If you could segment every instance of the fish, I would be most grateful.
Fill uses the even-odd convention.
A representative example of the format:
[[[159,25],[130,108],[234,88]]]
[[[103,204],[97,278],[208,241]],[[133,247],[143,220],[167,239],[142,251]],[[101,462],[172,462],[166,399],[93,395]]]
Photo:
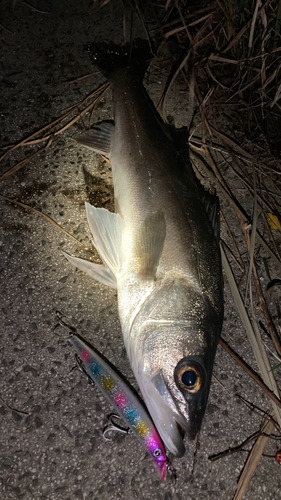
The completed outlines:
[[[80,361],[82,368],[117,412],[122,420],[126,423],[152,457],[162,481],[164,481],[167,468],[167,459],[164,447],[160,437],[148,413],[138,398],[129,386],[119,375],[114,367],[93,347],[88,344],[77,334],[71,334],[70,341],[76,352]]]
[[[223,288],[221,259],[219,247],[219,199],[205,190],[195,176],[188,157],[187,133],[165,124],[155,108],[142,82],[145,72],[152,57],[149,44],[144,40],[137,40],[131,45],[119,46],[113,43],[88,44],[86,48],[94,62],[108,80],[112,89],[114,109],[114,122],[104,121],[78,137],[77,142],[109,158],[113,176],[115,213],[86,203],[87,220],[93,237],[93,243],[102,260],[101,265],[65,254],[71,263],[97,280],[117,290],[118,310],[126,351],[143,399],[166,449],[175,457],[181,457],[185,454],[184,436],[193,441],[200,429],[208,399],[214,360],[223,322]]]

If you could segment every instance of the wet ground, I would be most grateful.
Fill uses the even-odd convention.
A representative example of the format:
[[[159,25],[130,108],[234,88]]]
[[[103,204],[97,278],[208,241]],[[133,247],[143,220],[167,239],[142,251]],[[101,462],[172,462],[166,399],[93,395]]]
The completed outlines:
[[[270,406],[265,396],[219,346],[217,354],[208,406],[200,435],[199,446],[194,464],[195,443],[188,443],[185,458],[173,462],[178,478],[175,483],[170,477],[162,484],[149,456],[133,436],[116,435],[111,442],[104,442],[102,432],[111,409],[98,391],[89,386],[78,370],[73,369],[75,361],[66,330],[57,326],[56,309],[65,314],[69,323],[111,361],[132,384],[136,386],[124,349],[117,311],[116,293],[75,269],[65,260],[62,251],[86,257],[89,253],[39,215],[0,200],[1,224],[1,291],[0,370],[1,374],[0,405],[0,498],[7,500],[67,500],[74,499],[97,500],[122,498],[128,500],[229,500],[233,497],[237,480],[247,454],[242,451],[213,463],[208,462],[209,456],[241,442],[259,428],[261,417],[240,401],[237,393],[266,411]],[[0,2],[1,14],[1,145],[15,143],[60,116],[62,110],[83,99],[104,81],[82,50],[83,42],[106,40],[123,41],[123,13],[119,2],[112,1],[101,10],[91,8],[88,0],[51,2],[41,0],[31,3],[4,1]],[[91,241],[84,206],[84,201],[113,210],[113,191],[109,165],[99,157],[77,145],[73,139],[82,131],[82,125],[76,124],[54,140],[50,148],[1,184],[1,194],[29,205],[47,214],[88,247]],[[246,500],[274,500],[279,498],[281,486],[280,467],[274,459],[263,457],[260,462],[245,496]],[[225,320],[223,334],[247,361],[253,362],[250,349],[226,284],[225,291]],[[177,83],[170,94],[166,110],[178,126],[184,124],[188,114],[185,96]],[[153,70],[145,80],[149,92],[156,101],[160,97],[166,78],[164,72]],[[6,157],[1,166],[1,174],[34,151],[32,145]],[[111,97],[109,91],[95,110],[96,121],[112,117]],[[266,453],[276,453],[275,443],[270,443]],[[135,24],[136,35],[145,36],[140,25]],[[86,78],[73,83],[78,77],[91,74]]]

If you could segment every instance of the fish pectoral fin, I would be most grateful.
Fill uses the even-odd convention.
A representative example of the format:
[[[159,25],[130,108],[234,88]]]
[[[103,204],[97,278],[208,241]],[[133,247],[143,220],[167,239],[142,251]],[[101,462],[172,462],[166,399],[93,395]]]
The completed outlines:
[[[90,261],[69,255],[64,252],[63,253],[69,262],[79,269],[83,271],[98,281],[110,287],[115,289],[117,288],[116,284],[116,280],[114,275],[108,267],[104,265],[96,264]]]
[[[157,212],[149,215],[141,224],[136,238],[135,238],[133,255],[135,259],[135,273],[141,277],[149,279],[149,278],[154,279],[163,249],[166,233],[166,224],[163,212]]]
[[[108,267],[114,275],[121,270],[123,259],[123,242],[124,222],[119,214],[112,213],[105,209],[101,208],[96,208],[85,202],[88,222],[90,228],[93,236],[93,243],[103,261]]]
[[[80,135],[76,140],[76,141],[84,146],[89,148],[107,157],[108,158],[110,153],[110,149],[112,136],[114,128],[113,123],[109,122],[102,122],[95,128],[93,128]]]

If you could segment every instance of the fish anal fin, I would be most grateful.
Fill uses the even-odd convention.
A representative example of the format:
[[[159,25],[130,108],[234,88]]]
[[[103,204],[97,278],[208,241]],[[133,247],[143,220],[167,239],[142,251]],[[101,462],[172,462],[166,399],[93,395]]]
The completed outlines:
[[[110,269],[107,266],[94,263],[90,261],[76,257],[70,255],[64,252],[63,253],[69,262],[79,269],[83,271],[93,278],[102,283],[112,288],[116,288],[116,280],[114,275]]]
[[[166,225],[163,212],[157,212],[149,215],[141,224],[134,242],[134,252],[133,250],[135,273],[143,279],[153,279],[155,276],[163,250],[166,233]]]
[[[76,140],[79,143],[86,147],[90,148],[96,152],[101,154],[109,159],[110,153],[111,141],[114,128],[113,122],[102,122],[95,127],[91,129],[80,135]]]

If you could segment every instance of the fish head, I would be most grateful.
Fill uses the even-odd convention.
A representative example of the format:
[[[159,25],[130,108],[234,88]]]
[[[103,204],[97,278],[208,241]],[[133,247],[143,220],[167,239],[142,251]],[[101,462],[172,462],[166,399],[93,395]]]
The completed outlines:
[[[175,345],[171,345],[165,338],[168,332],[172,335],[174,327],[165,326],[158,339],[162,338],[161,345],[155,345],[159,342],[154,343],[154,349],[150,349],[150,355],[144,357],[138,368],[137,375],[137,380],[146,405],[157,429],[166,447],[174,456],[181,457],[185,452],[183,437],[185,433],[190,441],[194,439],[200,428],[206,407],[211,379],[211,369],[206,368],[203,356],[181,352]],[[159,330],[156,334],[158,338]]]
[[[158,298],[158,302],[154,302],[154,307],[146,308],[146,313],[141,320],[140,314],[136,324],[138,328],[132,365],[136,377],[146,405],[157,429],[167,449],[175,456],[181,457],[185,451],[182,435],[186,434],[189,440],[193,440],[199,431],[206,408],[212,375],[213,364],[221,329],[221,319],[217,316],[208,300],[201,294],[193,291],[184,301],[179,293],[184,293],[178,286],[179,299],[177,305],[181,314],[175,317],[176,307],[173,307],[173,314],[169,309],[167,300],[159,300],[162,296],[156,293],[154,299]],[[183,305],[187,306],[183,312]]]

